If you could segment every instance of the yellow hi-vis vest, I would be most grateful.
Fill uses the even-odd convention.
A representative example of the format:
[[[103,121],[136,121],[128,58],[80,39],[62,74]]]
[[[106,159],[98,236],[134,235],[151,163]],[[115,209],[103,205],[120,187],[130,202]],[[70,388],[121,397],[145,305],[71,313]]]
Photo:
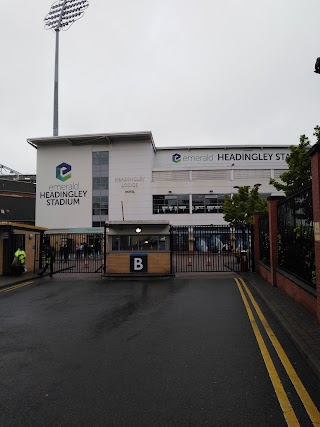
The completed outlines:
[[[21,250],[17,250],[14,255],[21,263],[22,264],[26,263],[25,262],[26,255],[25,251]]]

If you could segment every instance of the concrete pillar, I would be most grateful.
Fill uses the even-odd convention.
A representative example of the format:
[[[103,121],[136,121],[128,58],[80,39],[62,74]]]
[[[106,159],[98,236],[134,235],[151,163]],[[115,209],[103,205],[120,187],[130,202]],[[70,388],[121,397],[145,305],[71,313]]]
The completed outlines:
[[[311,158],[312,185],[313,214],[315,249],[315,259],[316,281],[317,305],[316,309],[316,313],[318,321],[320,321],[320,145],[316,144],[309,150],[309,154]]]

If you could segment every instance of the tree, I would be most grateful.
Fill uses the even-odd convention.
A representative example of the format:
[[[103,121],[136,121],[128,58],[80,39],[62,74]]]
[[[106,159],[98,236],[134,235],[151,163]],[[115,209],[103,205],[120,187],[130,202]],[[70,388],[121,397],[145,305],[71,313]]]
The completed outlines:
[[[235,227],[239,227],[243,229],[247,226],[252,224],[254,212],[267,212],[267,201],[259,196],[259,186],[255,185],[252,189],[250,186],[241,186],[238,188],[238,192],[231,197],[230,195],[226,194],[223,206],[224,218],[225,221],[230,223]]]
[[[294,191],[311,185],[311,160],[307,150],[310,148],[310,142],[308,137],[304,135],[301,135],[299,145],[295,146],[293,145],[289,146],[290,152],[286,159],[286,163],[288,164],[288,170],[280,175],[281,183],[272,178],[270,180],[270,184],[274,186],[279,191],[283,191],[287,196],[294,192]],[[320,144],[320,127],[317,125],[314,129],[313,135],[316,137],[316,144]]]

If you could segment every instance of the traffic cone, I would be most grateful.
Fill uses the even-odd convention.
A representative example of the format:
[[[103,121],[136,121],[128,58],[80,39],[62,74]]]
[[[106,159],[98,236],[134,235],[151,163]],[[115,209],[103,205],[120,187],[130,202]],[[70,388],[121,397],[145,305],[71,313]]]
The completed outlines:
[[[89,266],[88,261],[85,260],[84,263],[84,268],[88,268]]]
[[[192,259],[193,258],[189,257],[188,258],[187,266],[192,266]]]
[[[208,256],[207,261],[207,266],[211,266],[212,264],[210,259]]]

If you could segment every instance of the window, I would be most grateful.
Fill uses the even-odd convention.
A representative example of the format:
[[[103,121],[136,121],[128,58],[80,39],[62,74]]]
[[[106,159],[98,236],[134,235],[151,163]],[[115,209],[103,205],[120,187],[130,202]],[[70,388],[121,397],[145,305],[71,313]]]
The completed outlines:
[[[152,236],[135,235],[133,236],[112,236],[112,251],[134,251],[132,252],[140,251],[144,252],[145,251],[160,251],[166,249],[166,240],[165,236],[152,235]]]
[[[109,161],[109,152],[107,151],[103,151],[99,152],[93,152],[92,155],[92,163],[94,166],[99,165],[108,165]]]
[[[93,193],[92,194],[92,223],[93,227],[101,226],[108,218],[108,199],[109,177],[109,151],[101,151],[97,152],[92,152],[92,173],[93,177],[92,186]]]
[[[189,195],[153,195],[153,214],[189,214]]]
[[[109,198],[105,197],[94,196],[92,200],[93,201],[92,206],[92,214],[95,215],[108,215],[108,199]]]
[[[189,205],[189,195],[153,195],[153,214],[190,214]],[[224,194],[196,194],[192,196],[192,213],[223,213]]]
[[[224,195],[214,194],[216,195],[197,194],[199,195],[192,195],[192,213],[223,213],[223,209]]]
[[[104,177],[100,176],[98,177],[93,177],[93,190],[104,190],[108,189],[108,177]]]

